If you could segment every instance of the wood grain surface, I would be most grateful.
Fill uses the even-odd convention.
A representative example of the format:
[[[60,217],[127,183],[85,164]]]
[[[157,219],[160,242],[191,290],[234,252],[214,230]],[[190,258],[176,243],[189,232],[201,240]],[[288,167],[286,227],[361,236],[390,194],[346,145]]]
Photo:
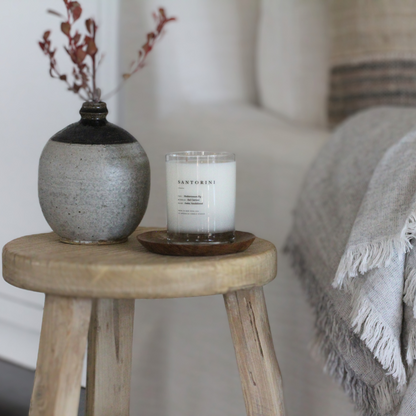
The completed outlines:
[[[87,398],[86,415],[91,416],[129,416],[131,371],[134,311],[134,300],[128,300],[96,299],[94,303],[88,340],[87,390]]]
[[[131,299],[138,298],[168,298],[213,295],[258,286],[263,286],[275,278],[277,271],[277,258],[276,249],[272,243],[259,238],[244,252],[230,255],[207,257],[182,257],[166,256],[150,253],[137,241],[136,234],[156,229],[154,228],[140,228],[129,239],[127,243],[108,246],[85,246],[69,245],[59,242],[59,237],[54,233],[31,235],[14,240],[6,245],[3,250],[3,278],[13,285],[25,289],[58,295],[79,297]]]
[[[83,360],[86,350],[88,330],[90,320],[92,303],[91,299],[78,299],[48,295],[46,297],[36,371],[29,416],[77,416],[79,400]]]
[[[283,397],[282,379],[273,344],[264,296],[263,288],[255,288],[248,290],[242,290],[224,295],[225,303],[241,381],[246,408],[247,416],[285,416],[285,411]]]

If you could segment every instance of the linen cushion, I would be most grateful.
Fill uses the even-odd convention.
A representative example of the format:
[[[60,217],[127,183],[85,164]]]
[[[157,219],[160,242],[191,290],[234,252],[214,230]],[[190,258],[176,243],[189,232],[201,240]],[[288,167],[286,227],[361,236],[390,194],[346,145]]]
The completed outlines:
[[[337,124],[348,116],[362,109],[377,105],[398,105],[411,106],[416,105],[416,2],[412,0],[332,0],[330,4],[331,38],[331,82],[328,111],[331,125]]]
[[[184,103],[207,103],[233,101],[255,102],[256,98],[255,71],[255,57],[259,0],[180,0],[161,2],[157,0],[120,0],[120,57],[123,67],[128,66],[145,36],[146,32],[153,30],[154,22],[151,15],[162,3],[166,8],[167,13],[179,19],[166,27],[166,35],[156,46],[149,57],[148,65],[136,76],[131,78],[124,91],[126,103],[136,102],[135,117],[146,119],[168,114]],[[137,94],[142,98],[136,101]]]
[[[261,6],[259,28],[257,66],[257,81],[259,96],[259,101],[262,106],[291,120],[315,126],[321,127],[326,125],[326,105],[328,90],[329,52],[329,43],[327,15],[327,4],[325,0],[261,0]]]

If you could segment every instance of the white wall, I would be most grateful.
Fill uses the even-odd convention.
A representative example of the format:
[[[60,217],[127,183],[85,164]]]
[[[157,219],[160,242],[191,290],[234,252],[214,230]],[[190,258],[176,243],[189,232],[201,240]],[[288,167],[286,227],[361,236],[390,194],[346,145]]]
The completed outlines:
[[[49,8],[64,12],[63,2],[59,0],[2,0],[0,18],[0,49],[2,56],[0,70],[0,201],[0,245],[23,235],[51,231],[43,216],[37,199],[37,173],[39,157],[46,142],[56,132],[79,119],[78,111],[83,102],[71,92],[66,91],[64,82],[49,78],[48,61],[37,44],[45,30],[52,29],[52,42],[57,46],[62,46],[66,40],[59,30],[60,19],[45,12]],[[13,288],[0,278],[0,357],[13,361],[30,368],[35,367],[44,295]],[[98,43],[100,50],[106,51],[106,58],[100,70],[103,90],[107,91],[116,85],[118,73],[118,0],[83,0],[84,11],[83,18],[94,16],[99,26]],[[110,110],[109,119],[118,123],[117,98],[106,101]],[[58,55],[59,62],[67,61],[65,53]]]

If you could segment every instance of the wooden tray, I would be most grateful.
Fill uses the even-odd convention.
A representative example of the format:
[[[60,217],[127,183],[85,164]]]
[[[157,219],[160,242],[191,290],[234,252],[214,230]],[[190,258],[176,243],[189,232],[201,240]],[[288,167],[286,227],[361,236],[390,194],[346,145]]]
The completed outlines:
[[[184,256],[213,256],[231,254],[244,251],[252,244],[256,237],[252,233],[237,231],[235,233],[235,241],[231,243],[216,244],[200,243],[191,244],[187,243],[183,244],[179,243],[167,243],[167,230],[152,231],[137,235],[138,241],[147,249],[152,252],[165,255]]]

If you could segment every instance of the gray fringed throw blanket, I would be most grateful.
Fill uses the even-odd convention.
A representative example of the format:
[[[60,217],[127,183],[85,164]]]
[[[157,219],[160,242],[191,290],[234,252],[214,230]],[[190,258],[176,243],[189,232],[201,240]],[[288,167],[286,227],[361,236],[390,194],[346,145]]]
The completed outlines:
[[[386,108],[368,110],[350,119],[337,130],[318,157],[307,176],[294,216],[294,225],[286,246],[316,314],[316,347],[325,358],[326,370],[339,381],[364,416],[392,415],[416,416],[416,376],[412,370],[416,354],[416,321],[415,317],[416,273],[416,253],[413,245],[416,232],[416,109]]]

